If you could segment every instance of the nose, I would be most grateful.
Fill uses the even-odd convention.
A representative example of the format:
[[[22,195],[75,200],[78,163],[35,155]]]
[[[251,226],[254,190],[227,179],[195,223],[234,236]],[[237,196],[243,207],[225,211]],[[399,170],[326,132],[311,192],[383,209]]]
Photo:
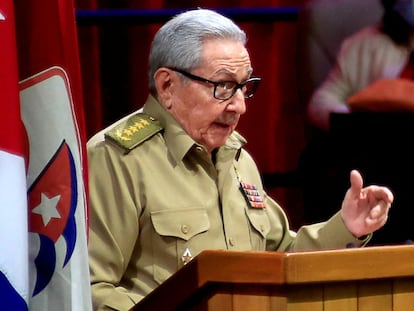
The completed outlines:
[[[241,89],[238,89],[232,97],[230,98],[228,103],[226,107],[226,110],[230,111],[235,112],[241,115],[245,113],[246,111],[246,106],[244,94]]]

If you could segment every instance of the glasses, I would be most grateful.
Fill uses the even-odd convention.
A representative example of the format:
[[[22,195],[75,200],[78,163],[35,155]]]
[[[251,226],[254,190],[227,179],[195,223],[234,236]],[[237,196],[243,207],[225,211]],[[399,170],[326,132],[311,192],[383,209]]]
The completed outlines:
[[[261,80],[261,78],[257,77],[252,77],[240,83],[233,81],[219,81],[215,82],[192,74],[186,71],[180,69],[168,67],[169,69],[179,73],[188,78],[197,81],[208,83],[213,85],[214,89],[213,94],[214,98],[225,101],[231,98],[237,91],[239,89],[241,90],[245,98],[250,98],[254,95]]]

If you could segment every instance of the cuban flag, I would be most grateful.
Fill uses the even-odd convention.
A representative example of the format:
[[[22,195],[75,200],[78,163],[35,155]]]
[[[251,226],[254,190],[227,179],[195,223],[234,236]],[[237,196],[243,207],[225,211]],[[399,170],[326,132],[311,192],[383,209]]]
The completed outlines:
[[[20,83],[21,112],[29,143],[29,155],[27,179],[28,198],[29,249],[30,310],[75,310],[82,311],[91,309],[90,287],[86,235],[86,200],[85,185],[83,181],[82,156],[80,145],[81,141],[74,111],[69,80],[63,67],[52,67]]]
[[[0,310],[65,311],[91,311],[91,299],[87,247],[87,203],[86,182],[87,174],[83,117],[80,74],[73,4],[72,0],[28,0],[22,1],[0,0],[0,40],[1,48],[0,67],[0,207],[1,211],[0,226]]]

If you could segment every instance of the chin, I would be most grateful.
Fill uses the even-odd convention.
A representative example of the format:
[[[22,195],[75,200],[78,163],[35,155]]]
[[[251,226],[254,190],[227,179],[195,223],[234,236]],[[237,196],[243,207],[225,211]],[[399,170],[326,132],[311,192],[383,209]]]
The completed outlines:
[[[215,149],[220,147],[224,145],[225,145],[226,142],[229,136],[224,137],[226,138],[221,137],[223,138],[217,139],[210,141],[210,146],[213,146],[212,150],[213,149]]]
[[[228,128],[221,127],[217,128],[209,133],[210,135],[206,136],[205,144],[204,145],[209,147],[210,150],[212,150],[220,147],[224,145],[232,133],[234,129],[227,127]]]

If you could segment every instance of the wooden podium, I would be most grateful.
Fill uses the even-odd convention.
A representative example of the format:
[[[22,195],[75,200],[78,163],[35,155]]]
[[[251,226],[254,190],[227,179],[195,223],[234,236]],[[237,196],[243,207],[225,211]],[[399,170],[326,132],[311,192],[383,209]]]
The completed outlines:
[[[335,250],[289,253],[214,251],[204,251],[135,306],[132,310],[137,311],[184,311],[188,310],[207,311],[271,311],[395,311],[407,311],[414,310],[414,245],[400,246],[372,247]]]

